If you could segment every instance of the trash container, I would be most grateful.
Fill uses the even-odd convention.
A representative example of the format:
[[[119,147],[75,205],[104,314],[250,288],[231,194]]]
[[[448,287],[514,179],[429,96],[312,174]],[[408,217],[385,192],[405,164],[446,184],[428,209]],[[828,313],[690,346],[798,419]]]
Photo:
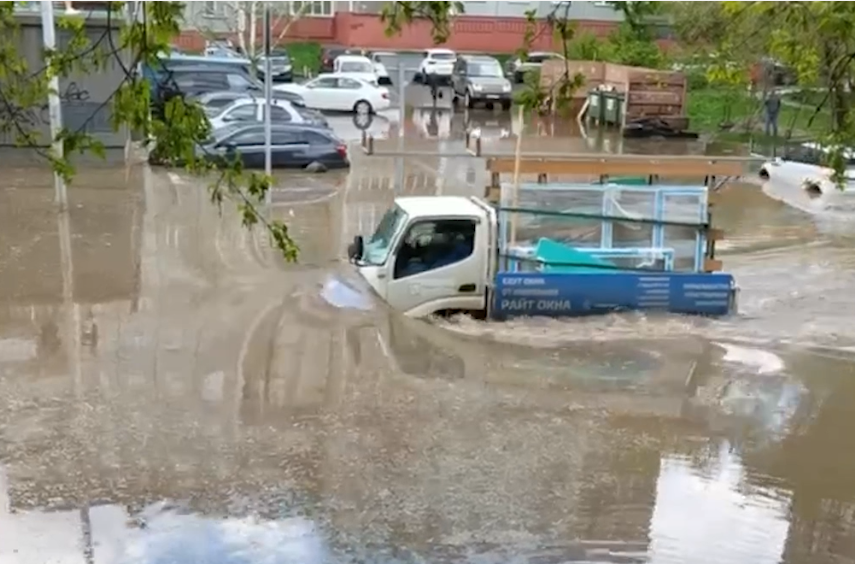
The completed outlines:
[[[586,119],[589,121],[594,121],[598,123],[602,123],[604,119],[602,98],[604,93],[598,89],[589,91],[588,96],[588,108],[586,114]]]
[[[612,184],[631,186],[642,186],[650,184],[650,178],[645,176],[617,176],[615,177],[609,177],[608,182]]]
[[[620,126],[623,122],[623,114],[625,102],[625,96],[621,93],[613,91],[601,91],[603,123],[609,125]]]

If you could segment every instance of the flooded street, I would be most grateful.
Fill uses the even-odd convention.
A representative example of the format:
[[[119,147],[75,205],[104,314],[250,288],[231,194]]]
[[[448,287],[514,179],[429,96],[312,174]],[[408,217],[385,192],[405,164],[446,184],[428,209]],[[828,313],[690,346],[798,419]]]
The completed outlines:
[[[86,167],[70,189],[67,220],[55,212],[51,177],[33,168],[3,168],[0,192],[0,564],[333,563],[533,563],[596,562],[812,564],[855,562],[855,438],[846,438],[855,420],[855,225],[840,208],[830,215],[810,207],[797,187],[736,184],[722,190],[713,217],[727,235],[718,253],[741,287],[739,316],[721,320],[631,315],[568,321],[518,320],[502,324],[458,319],[432,323],[401,318],[377,304],[368,311],[338,309],[322,296],[331,279],[350,277],[343,248],[356,232],[369,232],[393,197],[393,158],[364,156],[354,147],[350,174],[279,174],[272,214],[287,221],[302,250],[300,265],[283,265],[262,236],[243,230],[230,207],[217,214],[201,181],[167,169]],[[424,157],[406,161],[404,194],[481,193],[485,184],[482,159]],[[460,131],[479,126],[486,146],[502,151],[515,125],[502,116],[480,114],[436,123],[450,141],[417,140],[411,146],[461,150]],[[527,138],[531,150],[695,151],[703,149],[631,145],[621,139]],[[418,112],[405,120],[408,141],[429,125]],[[371,125],[394,147],[397,125]]]

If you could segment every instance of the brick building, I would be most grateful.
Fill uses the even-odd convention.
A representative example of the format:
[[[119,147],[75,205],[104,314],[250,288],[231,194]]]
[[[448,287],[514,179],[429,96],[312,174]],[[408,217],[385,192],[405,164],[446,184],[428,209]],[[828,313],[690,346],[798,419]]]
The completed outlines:
[[[372,49],[405,50],[419,50],[432,46],[429,22],[417,22],[401,33],[391,37],[386,36],[385,27],[379,16],[384,2],[322,1],[303,6],[301,2],[278,2],[274,36],[278,35],[288,20],[288,13],[302,13],[300,19],[293,22],[287,34],[287,41],[314,41],[318,43]],[[525,13],[532,9],[540,17],[542,28],[536,35],[532,48],[536,50],[551,50],[553,46],[553,34],[549,31],[546,16],[556,10],[563,12],[562,2],[496,1],[464,1],[464,13],[455,19],[453,32],[446,46],[458,51],[504,53],[512,52],[522,46],[526,25]],[[206,36],[222,37],[237,33],[240,26],[238,2],[219,1],[187,2],[186,29],[179,38],[178,47],[194,51],[203,49]],[[608,34],[622,21],[622,15],[605,2],[567,2],[567,16],[579,23],[579,27],[600,35]],[[256,23],[260,27],[260,13]]]

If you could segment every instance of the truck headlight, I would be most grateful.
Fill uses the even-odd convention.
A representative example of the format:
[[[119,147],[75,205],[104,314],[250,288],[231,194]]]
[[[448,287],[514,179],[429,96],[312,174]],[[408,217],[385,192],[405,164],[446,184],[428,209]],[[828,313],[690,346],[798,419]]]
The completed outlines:
[[[483,86],[479,84],[473,84],[473,90],[478,91],[480,92],[483,88]]]
[[[503,92],[510,92],[512,88],[510,84],[509,83],[505,83],[503,86]]]

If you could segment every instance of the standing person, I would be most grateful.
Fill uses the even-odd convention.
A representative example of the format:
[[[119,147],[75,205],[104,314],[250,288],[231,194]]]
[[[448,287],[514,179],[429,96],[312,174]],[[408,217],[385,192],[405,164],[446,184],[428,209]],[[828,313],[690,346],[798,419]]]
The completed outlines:
[[[764,101],[764,108],[765,126],[764,131],[767,136],[772,135],[777,138],[778,134],[778,121],[781,105],[781,100],[776,90],[772,90]]]

